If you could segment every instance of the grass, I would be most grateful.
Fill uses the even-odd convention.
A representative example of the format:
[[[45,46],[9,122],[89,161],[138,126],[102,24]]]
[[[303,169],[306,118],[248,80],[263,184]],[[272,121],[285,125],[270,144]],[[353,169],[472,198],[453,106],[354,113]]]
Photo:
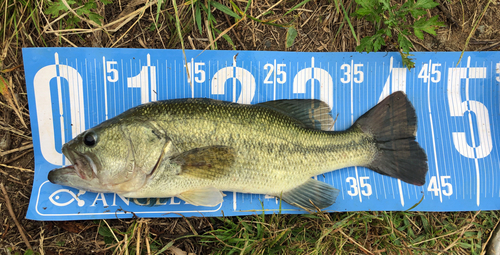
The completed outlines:
[[[5,51],[10,44],[17,45],[21,42],[25,42],[30,46],[34,46],[33,37],[41,36],[42,32],[41,25],[39,19],[39,9],[36,5],[36,1],[32,0],[22,0],[18,1],[6,0],[2,0],[0,3],[0,38],[1,40],[0,49],[2,49],[1,55],[5,56]],[[4,59],[0,59],[1,62]]]
[[[32,168],[31,152],[24,157],[28,163],[24,165],[16,165],[17,160],[0,167],[1,180],[14,185],[9,194],[17,216],[36,251],[28,250],[0,200],[0,218],[4,219],[0,226],[0,253],[23,254],[65,254],[90,250],[105,254],[155,254],[162,253],[179,254],[184,251],[199,254],[452,254],[481,254],[491,233],[500,216],[497,211],[436,213],[430,212],[375,212],[321,213],[301,215],[253,215],[241,217],[158,219],[104,220],[77,222],[34,222],[22,219],[28,203],[30,185],[33,173],[18,169]],[[106,6],[107,13],[99,12],[98,5],[87,5],[89,12],[77,12],[82,8],[78,2],[67,1],[78,15],[101,26],[104,31],[102,46],[139,47],[136,41],[141,38],[156,40],[146,45],[153,48],[205,48],[230,49],[244,47],[254,50],[270,49],[280,50],[317,51],[316,42],[324,43],[322,50],[339,51],[354,51],[364,25],[351,16],[358,7],[355,1],[334,0],[330,1],[275,1],[269,4],[264,1],[177,1],[175,7],[171,1],[146,1],[121,19],[115,19],[124,7],[115,2]],[[20,57],[20,47],[71,46],[89,46],[88,42],[95,39],[95,26],[82,19],[68,24],[67,19],[74,17],[71,12],[62,10],[56,19],[45,12],[50,5],[46,2],[27,0],[0,0],[0,92],[0,114],[11,108],[14,114],[9,121],[0,116],[8,125],[2,124],[0,138],[7,132],[11,133],[16,144],[22,148],[29,139],[29,120],[27,115],[24,76],[17,67],[22,64]],[[447,1],[448,5],[457,7],[456,18],[471,27],[463,33],[470,38],[488,11],[490,1],[484,1],[484,7],[473,12],[475,18],[466,23],[464,11],[474,10],[472,1]],[[270,47],[265,46],[267,38],[274,38]],[[13,153],[12,158],[22,156],[25,151]],[[250,36],[244,37],[244,30],[252,31]],[[329,36],[321,37],[322,32]],[[90,12],[103,17],[94,16]]]
[[[355,212],[328,214],[322,213],[299,215],[285,215],[279,214],[238,217],[209,218],[210,231],[199,232],[187,221],[190,229],[189,233],[175,237],[163,239],[149,231],[149,221],[142,219],[132,221],[126,231],[120,231],[109,226],[106,221],[100,221],[99,235],[103,236],[108,248],[119,254],[123,254],[127,248],[130,254],[156,254],[167,250],[172,251],[190,240],[207,248],[213,254],[391,254],[450,254],[481,254],[485,247],[485,241],[498,220],[498,212],[484,212],[427,213],[419,212]]]

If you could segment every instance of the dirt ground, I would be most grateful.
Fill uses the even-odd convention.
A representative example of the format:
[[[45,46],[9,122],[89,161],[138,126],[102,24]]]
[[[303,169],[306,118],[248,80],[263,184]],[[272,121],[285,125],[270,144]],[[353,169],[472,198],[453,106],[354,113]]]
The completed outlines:
[[[0,98],[0,180],[4,185],[14,213],[33,249],[37,251],[43,248],[44,254],[85,254],[89,253],[108,254],[103,237],[97,234],[98,221],[42,222],[25,219],[32,187],[34,163],[28,105],[21,52],[22,47],[108,47],[165,49],[181,47],[175,28],[174,11],[169,0],[159,16],[159,29],[149,29],[156,16],[156,7],[147,8],[143,15],[139,14],[114,32],[90,31],[90,25],[84,21],[78,24],[85,32],[76,35],[74,30],[66,30],[64,23],[37,11],[31,18],[39,23],[27,22],[7,36],[8,40],[4,38],[0,50],[0,70],[5,70],[0,74],[12,85],[15,111],[6,96]],[[285,45],[286,30],[246,19],[232,28],[228,34],[237,50],[332,52],[355,51],[356,42],[341,12],[337,12],[335,1],[319,0],[309,2],[283,18],[283,14],[300,1],[270,1],[254,1],[249,10],[250,14],[255,17],[269,9],[274,12],[264,18],[283,24],[295,19],[294,23],[298,31],[298,35],[293,46],[287,49]],[[439,29],[436,36],[426,35],[423,41],[414,36],[410,37],[415,46],[414,51],[492,51],[500,49],[500,1],[493,0],[481,19],[482,13],[488,1],[474,0],[440,0],[440,7],[428,12],[429,17],[437,15],[446,25]],[[217,227],[207,218],[176,218],[143,220],[149,231],[165,243],[175,238],[195,231],[199,234]],[[23,253],[28,248],[8,211],[6,199],[2,191],[0,198],[0,252],[2,247],[11,247]],[[179,2],[179,10],[186,48],[205,49],[210,41],[205,31],[201,36],[192,20],[192,12]],[[127,6],[134,10],[141,8],[145,1],[134,1],[132,5],[126,0],[104,6],[99,4],[99,12],[104,18],[104,25],[113,22],[123,12],[127,12]],[[202,246],[193,239],[185,239],[176,246],[187,252],[205,254],[211,251],[210,246]],[[373,25],[363,20],[351,17],[353,26],[359,38],[374,33]],[[217,29],[223,31],[234,24],[235,19],[215,9],[212,13],[217,21]],[[131,226],[132,220],[108,220],[109,225],[124,231]],[[226,41],[220,38],[216,48],[229,50],[234,48]],[[345,8],[355,9],[355,1],[343,1]],[[382,51],[397,51],[390,42]],[[243,10],[246,4],[242,1],[236,1]],[[476,30],[472,31],[475,22],[479,22]],[[466,40],[471,34],[470,42],[466,47]]]

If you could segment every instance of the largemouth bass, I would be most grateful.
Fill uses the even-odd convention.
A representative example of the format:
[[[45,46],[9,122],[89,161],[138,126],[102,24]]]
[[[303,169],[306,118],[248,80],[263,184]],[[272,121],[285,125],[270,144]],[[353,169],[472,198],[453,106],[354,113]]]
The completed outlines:
[[[177,197],[194,205],[205,206],[216,206],[223,201],[223,191],[264,194],[280,197],[287,203],[307,209],[325,208],[333,204],[340,191],[325,183],[312,179],[316,175],[351,166],[362,166],[414,185],[423,185],[428,167],[426,154],[416,141],[417,120],[415,110],[403,92],[395,92],[364,114],[346,131],[328,131],[334,123],[327,104],[318,100],[280,100],[251,105],[245,105],[208,99],[182,99],[152,102],[135,107],[84,132],[65,144],[62,149],[63,153],[74,165],[52,170],[47,177],[53,183],[93,192],[113,192],[129,198],[168,197]]]
[[[498,222],[496,226],[493,230],[490,236],[487,247],[486,251],[486,255],[500,255],[500,225]]]

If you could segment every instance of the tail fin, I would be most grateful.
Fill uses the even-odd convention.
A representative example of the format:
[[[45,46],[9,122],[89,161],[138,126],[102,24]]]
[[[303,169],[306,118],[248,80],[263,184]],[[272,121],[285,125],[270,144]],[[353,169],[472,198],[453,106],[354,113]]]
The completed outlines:
[[[370,134],[375,140],[378,151],[372,162],[365,166],[381,174],[387,175],[401,180],[408,183],[421,186],[425,183],[425,177],[428,170],[427,157],[426,153],[415,140],[417,128],[417,119],[415,109],[404,93],[399,91],[390,95],[358,119],[354,125],[361,129],[365,133]]]

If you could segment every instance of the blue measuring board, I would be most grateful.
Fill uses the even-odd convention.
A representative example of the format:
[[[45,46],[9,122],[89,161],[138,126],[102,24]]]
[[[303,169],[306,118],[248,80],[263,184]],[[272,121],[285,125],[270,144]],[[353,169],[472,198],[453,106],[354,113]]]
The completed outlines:
[[[275,99],[309,98],[320,99],[330,105],[332,117],[338,117],[333,130],[345,130],[361,115],[394,91],[404,91],[415,106],[418,117],[417,139],[428,155],[429,169],[424,187],[414,186],[361,167],[346,168],[315,177],[341,190],[338,199],[327,211],[407,210],[424,198],[414,211],[500,210],[500,154],[498,145],[500,141],[500,52],[466,52],[458,65],[460,52],[414,53],[416,67],[411,72],[403,67],[398,53],[319,53],[186,50],[186,59],[180,50],[116,49],[82,48],[29,48],[23,50],[35,159],[35,176],[27,218],[38,220],[65,220],[133,217],[132,212],[139,217],[158,217],[243,215],[264,212],[273,213],[280,211],[280,200],[270,196],[227,192],[223,203],[215,207],[201,207],[190,205],[177,198],[147,199],[130,199],[114,194],[91,193],[53,184],[46,179],[50,170],[70,164],[61,152],[62,145],[80,133],[132,107],[151,101],[179,98],[211,98],[247,104],[254,104]],[[305,213],[299,209],[283,202],[281,213]]]

